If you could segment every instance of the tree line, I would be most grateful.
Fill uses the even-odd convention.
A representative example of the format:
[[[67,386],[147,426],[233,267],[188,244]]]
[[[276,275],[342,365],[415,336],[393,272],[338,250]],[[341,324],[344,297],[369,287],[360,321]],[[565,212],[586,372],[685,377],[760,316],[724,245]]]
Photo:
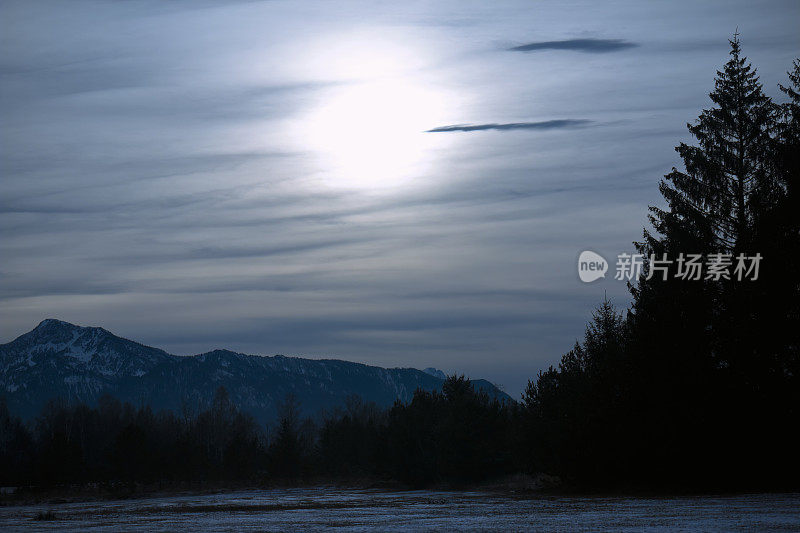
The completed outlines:
[[[105,394],[94,407],[51,400],[31,425],[10,414],[4,401],[0,401],[0,485],[46,487],[94,483],[131,484],[161,484],[197,482],[211,485],[232,482],[269,483],[293,483],[326,480],[388,480],[415,487],[443,481],[459,484],[484,480],[515,469],[510,444],[517,405],[492,399],[483,391],[476,391],[468,379],[454,376],[446,379],[441,392],[417,390],[409,404],[397,403],[387,410],[352,396],[345,405],[315,419],[301,417],[299,403],[291,396],[281,403],[277,422],[266,429],[234,405],[224,388],[218,389],[209,407],[195,413],[164,411],[155,413],[147,406],[135,407]]]
[[[98,481],[197,481],[337,479],[389,479],[417,487],[442,482],[469,484],[516,472],[555,474],[574,486],[589,488],[796,488],[800,467],[798,434],[800,397],[800,201],[800,61],[795,61],[786,86],[779,86],[788,101],[778,104],[766,96],[753,66],[742,56],[738,36],[731,41],[730,60],[718,71],[709,107],[688,128],[696,143],[676,147],[684,168],[674,168],[659,183],[665,206],[650,208],[649,225],[636,247],[645,259],[642,277],[629,285],[633,303],[622,312],[606,301],[597,308],[582,338],[559,362],[530,381],[521,402],[502,403],[475,389],[464,376],[449,376],[440,392],[417,390],[410,402],[383,409],[355,398],[317,420],[302,419],[297,401],[287,397],[276,424],[267,431],[237,409],[221,389],[207,409],[194,413],[154,412],[106,397],[95,407],[50,403],[32,425],[22,424],[0,401],[0,484],[53,484]],[[682,253],[763,256],[758,279],[715,278],[681,279],[673,262],[666,276],[649,276],[650,258],[677,257]]]

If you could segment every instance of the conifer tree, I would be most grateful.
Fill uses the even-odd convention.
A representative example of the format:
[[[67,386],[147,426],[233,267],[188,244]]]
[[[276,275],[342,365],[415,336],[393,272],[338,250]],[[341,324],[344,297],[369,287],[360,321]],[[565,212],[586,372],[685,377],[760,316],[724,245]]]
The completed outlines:
[[[778,155],[780,163],[779,176],[786,190],[786,196],[791,200],[790,207],[795,214],[793,230],[797,231],[797,219],[800,215],[797,214],[800,209],[800,173],[800,59],[796,59],[793,63],[793,69],[788,72],[789,82],[786,86],[779,84],[780,90],[788,97],[788,101],[781,106],[782,119],[780,130]]]
[[[531,451],[532,456],[526,467],[533,471],[544,471],[560,475],[573,482],[595,484],[612,484],[621,476],[625,476],[621,459],[626,453],[630,440],[625,436],[627,417],[623,414],[628,409],[621,403],[626,394],[627,377],[624,359],[627,340],[627,327],[624,318],[609,301],[605,300],[594,312],[584,334],[584,339],[562,357],[557,369],[552,367],[540,373],[535,381],[530,381],[522,397],[526,418],[522,445]]]
[[[674,169],[659,183],[667,208],[651,207],[650,220],[656,232],[644,231],[644,240],[636,246],[645,257],[666,255],[674,261],[682,254],[729,254],[733,263],[738,254],[764,256],[759,282],[701,276],[699,280],[677,279],[678,265],[674,263],[668,279],[643,277],[631,290],[634,298],[631,317],[639,389],[633,400],[640,412],[657,421],[645,433],[651,441],[641,449],[641,462],[665,465],[662,476],[695,476],[699,479],[733,477],[732,465],[738,461],[738,479],[760,475],[756,461],[747,460],[752,454],[767,453],[761,441],[775,424],[776,403],[766,390],[782,387],[777,373],[785,346],[784,320],[777,317],[785,307],[787,287],[783,270],[785,237],[779,229],[775,207],[784,204],[788,189],[776,164],[776,137],[780,129],[779,108],[765,95],[755,69],[743,58],[738,34],[731,41],[730,59],[717,74],[714,91],[709,94],[714,106],[703,111],[696,122],[687,126],[697,145],[682,143],[676,148],[684,163],[684,170]],[[742,435],[738,430],[743,424],[750,429]],[[645,260],[645,273],[651,266]]]
[[[652,221],[656,230],[667,238],[678,227],[699,239],[706,240],[707,249],[717,252],[730,252],[747,247],[751,230],[760,213],[777,195],[775,176],[771,171],[771,136],[776,126],[776,107],[764,93],[756,71],[742,54],[738,34],[731,41],[730,59],[717,74],[714,90],[709,95],[715,106],[702,112],[695,124],[686,124],[698,143],[697,147],[682,143],[675,149],[684,161],[685,170],[673,169],[660,184],[660,190],[668,204],[668,210],[651,207]]]

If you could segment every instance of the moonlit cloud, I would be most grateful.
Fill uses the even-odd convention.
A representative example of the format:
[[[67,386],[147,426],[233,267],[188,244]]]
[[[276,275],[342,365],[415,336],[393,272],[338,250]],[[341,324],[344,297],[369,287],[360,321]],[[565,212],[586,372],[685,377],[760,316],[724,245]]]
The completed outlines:
[[[509,50],[514,51],[528,52],[546,50],[569,50],[590,53],[604,53],[620,51],[638,46],[637,44],[620,39],[574,39],[555,41],[550,41],[534,42],[509,48]]]
[[[657,182],[677,161],[673,146],[687,139],[685,127],[707,105],[715,71],[727,60],[727,40],[738,25],[746,54],[755,62],[767,92],[774,96],[800,46],[795,26],[800,9],[796,2],[606,2],[401,3],[347,2],[99,2],[5,1],[0,6],[3,34],[0,52],[0,342],[7,342],[48,316],[94,326],[176,353],[193,354],[221,347],[248,353],[335,357],[385,366],[435,367],[493,380],[516,396],[528,380],[570,348],[604,292],[621,306],[628,301],[624,284],[608,279],[586,287],[578,279],[574,265],[581,250],[592,249],[609,256],[631,250],[646,221],[647,206],[660,203]]]
[[[427,132],[464,132],[494,130],[545,130],[567,128],[586,125],[592,122],[588,120],[578,119],[561,119],[536,122],[523,122],[499,124],[494,123],[482,124],[470,124],[442,126],[427,130]]]

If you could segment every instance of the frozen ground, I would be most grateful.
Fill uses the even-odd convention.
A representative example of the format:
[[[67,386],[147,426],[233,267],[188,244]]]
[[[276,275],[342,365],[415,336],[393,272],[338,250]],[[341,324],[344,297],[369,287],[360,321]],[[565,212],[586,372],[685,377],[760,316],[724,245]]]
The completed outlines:
[[[226,531],[310,531],[331,528],[350,531],[449,530],[562,531],[732,531],[739,530],[800,531],[800,494],[768,494],[658,498],[598,497],[539,497],[526,498],[478,492],[348,490],[324,488],[252,491],[219,494],[187,495],[129,500],[8,507],[0,507],[0,531],[192,531],[203,530]],[[51,520],[35,520],[38,513],[52,512]]]

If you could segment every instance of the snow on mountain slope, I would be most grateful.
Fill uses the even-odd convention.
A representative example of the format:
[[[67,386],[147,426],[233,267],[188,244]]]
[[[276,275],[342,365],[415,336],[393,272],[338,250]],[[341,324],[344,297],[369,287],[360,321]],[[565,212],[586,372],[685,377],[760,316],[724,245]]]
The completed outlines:
[[[417,387],[428,390],[441,389],[442,377],[411,368],[382,368],[339,360],[318,360],[279,356],[263,357],[218,350],[190,357],[181,357],[116,336],[99,327],[82,327],[49,318],[39,324],[35,329],[0,347],[0,394],[4,394],[12,411],[26,417],[35,416],[47,401],[54,398],[93,403],[105,392],[137,404],[144,402],[156,409],[178,409],[206,406],[219,386],[224,386],[237,404],[263,422],[273,420],[278,405],[289,393],[295,396],[308,414],[341,405],[348,396],[356,395],[383,406],[389,406],[396,400],[409,401]],[[509,398],[485,380],[477,380],[475,385],[502,399]]]

